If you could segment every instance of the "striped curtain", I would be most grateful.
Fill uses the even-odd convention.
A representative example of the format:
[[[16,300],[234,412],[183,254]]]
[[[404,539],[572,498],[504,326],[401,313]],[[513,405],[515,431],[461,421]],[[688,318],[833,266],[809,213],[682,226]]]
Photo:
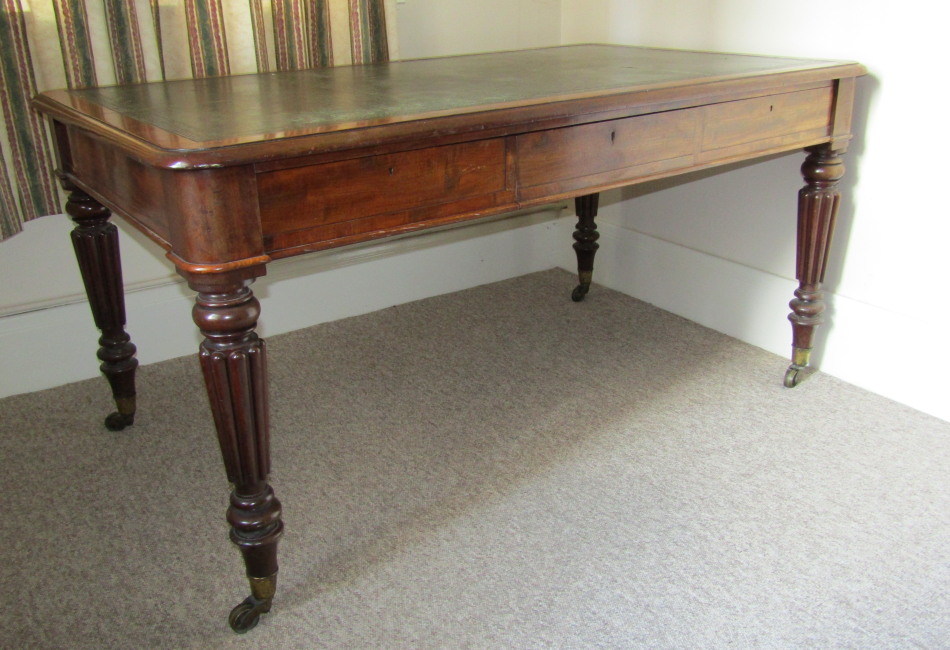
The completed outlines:
[[[0,106],[3,123],[0,133],[0,241],[20,231],[24,222],[37,217],[62,212],[63,198],[54,180],[54,158],[48,122],[30,108],[30,99],[39,91],[64,87],[75,88],[151,81],[368,63],[388,60],[394,43],[393,0],[0,0]]]

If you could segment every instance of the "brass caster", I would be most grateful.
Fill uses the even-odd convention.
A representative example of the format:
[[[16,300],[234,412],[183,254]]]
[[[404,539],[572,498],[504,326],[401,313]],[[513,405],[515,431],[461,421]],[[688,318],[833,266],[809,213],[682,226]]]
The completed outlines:
[[[114,412],[107,416],[104,423],[107,429],[111,431],[120,431],[133,424],[134,414],[123,414],[119,412]]]
[[[784,386],[788,388],[793,388],[801,383],[815,371],[811,367],[791,364],[787,370],[784,377]]]
[[[266,613],[271,609],[271,600],[259,600],[253,596],[249,596],[232,610],[229,615],[228,621],[231,628],[235,633],[243,634],[254,628],[258,624],[261,614]]]
[[[590,290],[590,283],[581,283],[572,291],[571,297],[574,302],[581,302]]]

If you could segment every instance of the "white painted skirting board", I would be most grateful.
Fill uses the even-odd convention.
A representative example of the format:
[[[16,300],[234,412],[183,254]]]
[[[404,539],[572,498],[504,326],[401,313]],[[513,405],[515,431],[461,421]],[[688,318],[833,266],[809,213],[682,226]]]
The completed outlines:
[[[795,286],[795,281],[639,233],[602,220],[599,228],[602,234],[595,269],[595,281],[711,328],[785,357],[790,353],[791,329],[786,317]],[[819,347],[815,361],[823,372],[940,418],[950,421],[950,381],[946,378],[950,364],[950,346],[943,344],[945,336],[935,320],[919,319],[912,313],[892,311],[841,295],[827,293],[829,323],[819,328]],[[780,383],[785,365],[778,363],[776,381]],[[570,260],[561,260],[560,264],[569,269]]]
[[[555,241],[564,231],[556,226],[560,212],[557,206],[505,219],[278,261],[268,266],[268,275],[255,283],[254,292],[263,304],[259,333],[268,336],[554,267],[552,252],[559,246],[570,250],[570,241]],[[54,305],[31,305],[27,310],[0,318],[0,350],[4,360],[0,374],[0,397],[39,390],[100,375],[95,354],[98,334],[83,295],[66,295]],[[135,287],[126,294],[128,330],[138,349],[138,359],[144,364],[196,353],[200,338],[190,316],[194,294],[180,281],[162,281]]]

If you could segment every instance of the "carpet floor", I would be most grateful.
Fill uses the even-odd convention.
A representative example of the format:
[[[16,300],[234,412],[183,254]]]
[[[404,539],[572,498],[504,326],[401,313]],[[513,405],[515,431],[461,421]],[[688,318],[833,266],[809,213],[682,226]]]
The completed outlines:
[[[950,648],[950,424],[819,373],[792,391],[781,386],[786,360],[599,286],[579,305],[570,301],[573,276],[555,269],[270,338],[273,485],[284,507],[280,581],[274,609],[245,637],[230,632],[226,613],[248,593],[239,554],[228,540],[224,515],[228,491],[197,362],[185,357],[140,368],[137,424],[121,433],[100,426],[111,402],[103,379],[0,400],[0,485],[3,497],[0,556],[0,648]]]

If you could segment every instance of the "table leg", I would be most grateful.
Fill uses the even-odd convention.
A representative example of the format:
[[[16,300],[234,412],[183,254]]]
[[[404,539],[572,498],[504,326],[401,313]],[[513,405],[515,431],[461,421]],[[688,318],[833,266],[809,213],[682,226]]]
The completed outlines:
[[[102,363],[100,367],[111,386],[117,410],[105,419],[107,429],[118,431],[133,423],[136,407],[135,374],[138,363],[134,356],[136,348],[125,331],[126,319],[117,227],[109,221],[111,212],[73,184],[64,176],[61,180],[64,189],[70,192],[66,205],[66,211],[76,225],[71,235],[73,245],[95,323],[101,333],[97,355]]]
[[[231,611],[229,622],[234,632],[243,633],[255,627],[261,614],[269,612],[276,588],[277,566],[277,544],[283,530],[280,505],[267,481],[270,468],[266,362],[264,341],[254,332],[261,307],[250,289],[251,280],[230,278],[225,274],[190,279],[190,286],[198,292],[192,317],[206,339],[200,344],[199,356],[227,475],[233,486],[226,520],[231,524],[230,539],[241,551],[250,583],[251,595]]]
[[[789,304],[792,311],[788,316],[793,328],[793,348],[792,361],[783,380],[786,387],[794,387],[807,376],[816,327],[824,322],[825,305],[821,289],[840,200],[838,184],[844,173],[844,165],[839,153],[827,144],[807,148],[808,155],[801,169],[806,184],[799,193],[796,279],[800,282],[794,298]]]
[[[573,290],[572,299],[576,302],[581,302],[589,291],[592,280],[594,258],[599,245],[597,241],[600,235],[595,222],[598,210],[599,194],[595,193],[575,198],[575,205],[578,222],[573,236],[575,240],[573,247],[577,255],[579,285]]]

